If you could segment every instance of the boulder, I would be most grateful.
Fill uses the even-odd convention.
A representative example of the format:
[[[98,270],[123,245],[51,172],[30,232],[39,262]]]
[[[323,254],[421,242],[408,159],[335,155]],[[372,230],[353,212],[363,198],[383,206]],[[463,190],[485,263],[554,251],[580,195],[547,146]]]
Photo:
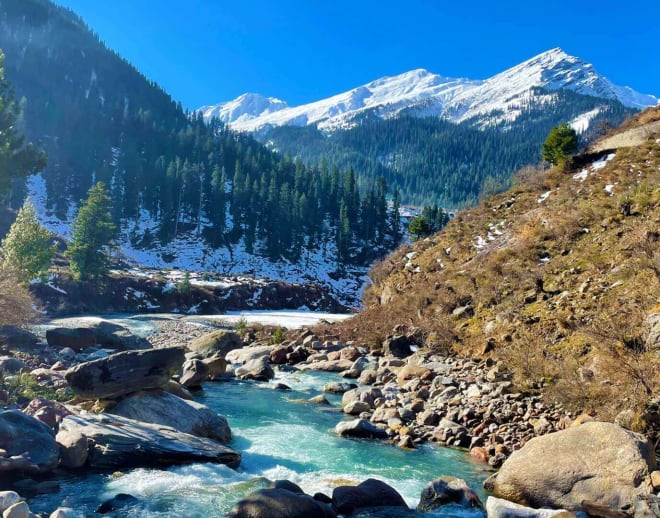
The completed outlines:
[[[337,487],[333,490],[332,499],[333,505],[339,514],[349,515],[362,508],[377,507],[399,507],[408,509],[404,499],[395,489],[383,482],[375,479],[370,478],[356,486],[341,486]]]
[[[200,437],[206,437],[222,443],[228,443],[231,439],[231,431],[226,419],[212,411],[207,407],[194,401],[185,400],[162,390],[154,390],[150,391],[143,391],[127,396],[109,411],[112,414],[143,422],[167,426],[179,431]]]
[[[269,356],[272,347],[268,345],[262,346],[247,346],[237,349],[231,351],[224,356],[229,364],[244,364],[251,360],[267,356]]]
[[[551,518],[555,516],[560,515],[564,518],[575,515],[563,509],[535,509],[528,507],[495,497],[489,496],[486,502],[486,510],[488,518]]]
[[[43,399],[44,398],[34,398],[23,410],[24,413],[38,419],[48,425],[51,429],[56,430],[63,418],[71,413],[64,405],[55,401]]]
[[[337,516],[332,507],[322,502],[315,500],[311,496],[283,488],[270,488],[257,490],[238,502],[234,508],[225,516],[229,518],[333,518]]]
[[[92,468],[114,470],[132,467],[177,465],[194,462],[211,462],[225,464],[232,468],[236,468],[240,465],[241,454],[210,439],[193,436],[162,425],[149,424],[114,415],[104,414],[87,414],[67,416],[60,425],[60,433],[65,432],[85,436],[89,443],[89,453],[86,465]]]
[[[411,345],[414,345],[407,336],[395,336],[393,337],[388,337],[383,343],[383,350],[384,354],[400,358],[406,358],[412,354]]]
[[[80,518],[80,513],[72,508],[68,507],[59,507],[49,515],[49,518]]]
[[[0,448],[6,452],[6,456],[0,456],[0,472],[8,472],[19,471],[31,474],[40,474],[50,472],[57,466],[59,454],[53,431],[47,425],[35,418],[17,410],[8,410],[0,413]]]
[[[397,375],[397,381],[400,386],[402,386],[408,381],[412,379],[429,379],[432,375],[432,371],[428,368],[417,365],[408,364],[404,366],[398,370]]]
[[[17,492],[13,491],[0,491],[0,513],[4,512],[7,509],[13,505],[23,500]]]
[[[342,395],[342,408],[353,402],[358,401],[365,403],[371,408],[373,408],[376,399],[382,396],[382,392],[376,388],[368,388],[358,388],[347,391]]]
[[[96,513],[101,514],[107,514],[114,511],[125,510],[140,503],[140,500],[132,495],[124,493],[120,493],[100,504],[96,510]]]
[[[317,361],[300,366],[300,370],[313,370],[331,372],[340,372],[348,370],[352,367],[353,362],[349,360],[336,359],[338,360],[325,360]]]
[[[187,346],[189,350],[205,357],[218,356],[222,358],[226,357],[227,353],[244,347],[243,341],[237,333],[230,331],[217,330],[202,336],[194,340]]]
[[[33,346],[39,342],[39,337],[26,329],[16,326],[7,325],[7,326],[0,326],[0,343],[1,343],[7,346],[11,349],[19,349],[24,350]]]
[[[350,390],[357,388],[357,385],[353,383],[339,382],[336,381],[327,383],[323,387],[323,391],[329,393],[342,394]]]
[[[56,441],[60,449],[60,465],[66,468],[73,469],[77,469],[83,467],[87,461],[89,451],[87,438],[81,434],[75,431],[59,431],[56,437]]]
[[[365,438],[387,438],[388,436],[386,431],[376,426],[367,420],[358,418],[350,421],[342,421],[337,424],[335,428],[335,431],[338,435],[346,437]]]
[[[25,501],[21,501],[14,504],[7,508],[2,514],[2,518],[30,518],[31,515],[30,510],[28,505]]]
[[[151,343],[146,339],[135,335],[125,326],[115,322],[95,317],[61,319],[56,322],[61,326],[47,331],[46,336],[49,345],[62,346],[69,346],[77,352],[90,345],[98,345],[103,347],[122,351],[148,349],[152,347]],[[67,340],[67,333],[73,342],[78,344],[78,348],[68,343],[60,343]],[[93,342],[85,344],[85,340],[89,340],[90,336]],[[76,333],[79,337],[78,343],[75,340]],[[68,329],[69,333],[63,331]]]
[[[209,357],[202,360],[204,364],[206,364],[208,368],[208,379],[212,380],[220,378],[224,376],[226,372],[228,363],[224,357],[219,355],[216,355]]]
[[[113,398],[143,389],[158,388],[166,384],[174,373],[179,371],[185,359],[185,350],[181,347],[170,347],[172,348],[153,349],[142,351],[128,351],[114,354],[106,358],[80,364],[69,369],[64,376],[75,394],[85,399]]]
[[[207,380],[209,373],[209,366],[201,360],[197,359],[189,359],[184,362],[182,366],[182,373],[179,379],[179,382],[185,389],[200,388],[203,381]]]
[[[267,357],[263,356],[256,359],[250,360],[240,367],[235,371],[236,377],[243,379],[252,380],[267,381],[274,378],[275,374],[269,362]]]
[[[18,374],[23,370],[27,370],[27,365],[22,360],[15,358],[7,356],[0,356],[0,375],[7,375]]]
[[[77,352],[81,351],[88,347],[92,346],[96,344],[96,338],[92,330],[87,328],[77,328],[57,327],[46,331],[46,339],[48,344],[53,347],[70,348]]]
[[[362,401],[352,401],[345,405],[344,405],[342,410],[345,414],[354,415],[359,415],[364,412],[368,412],[371,408],[368,404]]]
[[[649,474],[655,467],[653,449],[646,438],[611,423],[591,421],[578,426],[532,439],[507,459],[492,482],[492,488],[495,495],[524,505],[579,510],[584,500],[613,509],[631,508],[637,495],[644,493],[649,482]]]
[[[447,477],[441,477],[429,483],[422,491],[419,503],[417,507],[417,511],[428,512],[449,504],[455,504],[467,508],[472,508],[483,509],[483,505],[477,495],[467,484],[464,480],[454,477],[449,476]]]

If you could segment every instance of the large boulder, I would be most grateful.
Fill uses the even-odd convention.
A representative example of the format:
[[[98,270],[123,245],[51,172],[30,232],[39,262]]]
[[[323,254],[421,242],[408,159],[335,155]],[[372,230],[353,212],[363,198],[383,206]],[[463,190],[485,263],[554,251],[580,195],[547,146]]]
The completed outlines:
[[[182,367],[182,373],[179,379],[180,384],[187,389],[197,388],[201,387],[202,382],[209,378],[209,366],[200,359],[190,359],[185,361]]]
[[[152,391],[143,391],[127,396],[109,411],[110,413],[138,421],[168,426],[182,432],[201,437],[206,437],[224,443],[231,441],[231,431],[226,419],[212,411],[207,407],[194,401],[185,400],[162,390],[154,390]]]
[[[275,374],[269,362],[268,357],[264,356],[250,360],[240,367],[235,371],[236,377],[243,379],[252,380],[267,381],[274,378]]]
[[[60,425],[60,433],[69,433],[86,437],[90,446],[86,465],[93,468],[117,470],[131,467],[152,466],[165,466],[196,462],[212,462],[224,464],[236,469],[240,464],[241,454],[210,439],[193,436],[162,425],[149,424],[109,414],[68,415]]]
[[[270,488],[257,490],[238,502],[234,508],[225,516],[229,518],[333,518],[337,516],[331,506],[322,502],[315,500],[308,495],[282,488]]]
[[[229,364],[244,364],[251,360],[267,356],[269,356],[272,346],[266,345],[260,346],[248,346],[233,350],[226,354],[225,358]]]
[[[86,399],[112,398],[145,389],[158,388],[166,384],[174,373],[179,371],[185,359],[185,349],[181,347],[170,347],[172,348],[154,349],[142,351],[128,351],[114,354],[106,358],[83,363],[73,367],[66,372],[65,378],[76,395]]]
[[[146,339],[135,335],[126,327],[118,323],[95,317],[85,317],[83,318],[68,318],[55,321],[59,327],[46,331],[46,338],[49,345],[64,347],[68,346],[77,351],[81,350],[90,345],[98,345],[103,347],[122,351],[148,349],[152,347],[151,343]]]
[[[417,507],[417,511],[428,512],[449,504],[455,504],[467,508],[472,508],[483,509],[483,505],[477,495],[467,484],[464,480],[451,476],[446,477],[441,477],[429,483],[422,491],[419,503]]]
[[[498,497],[533,507],[564,508],[570,510],[581,510],[583,501],[614,509],[631,508],[637,495],[647,492],[650,472],[655,468],[653,449],[645,437],[610,423],[592,421],[561,431],[534,438],[508,458],[489,486]]]
[[[349,515],[362,508],[379,507],[383,506],[390,507],[399,507],[408,509],[404,499],[396,490],[384,482],[370,478],[356,486],[340,486],[333,489],[332,500],[333,505],[339,514]]]
[[[225,358],[226,354],[234,350],[245,347],[243,341],[237,333],[229,331],[217,330],[200,337],[188,344],[188,348],[199,355],[206,357],[215,356],[219,356]]]
[[[337,424],[334,431],[339,435],[344,437],[367,438],[388,438],[387,432],[367,420],[358,418],[351,421],[342,421]]]
[[[64,348],[69,348],[79,352],[90,346],[96,345],[96,338],[92,330],[87,328],[79,328],[57,327],[46,331],[46,338],[47,342],[50,346]]]
[[[8,410],[0,413],[0,448],[7,453],[0,457],[0,473],[18,471],[33,474],[40,474],[49,472],[57,466],[59,454],[53,431],[47,425],[35,418],[17,410]]]

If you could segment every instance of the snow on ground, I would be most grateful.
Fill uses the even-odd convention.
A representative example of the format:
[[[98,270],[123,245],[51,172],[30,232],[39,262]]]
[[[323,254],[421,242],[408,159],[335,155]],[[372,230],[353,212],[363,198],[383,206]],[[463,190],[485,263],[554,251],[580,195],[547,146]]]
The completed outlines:
[[[589,127],[591,120],[595,118],[602,110],[601,106],[596,108],[581,115],[572,120],[569,124],[576,133],[581,134],[587,131]]]
[[[604,168],[607,164],[607,162],[611,161],[615,156],[615,153],[611,153],[607,155],[594,162],[591,166],[591,170],[593,171],[597,171]]]
[[[545,201],[553,191],[551,190],[544,193],[537,199],[537,203],[539,203],[539,204]]]
[[[204,316],[199,318],[210,321],[226,323],[233,325],[243,321],[249,324],[255,324],[270,325],[284,327],[288,329],[296,329],[305,326],[312,326],[317,324],[321,321],[336,322],[342,321],[352,317],[352,314],[339,314],[293,310],[275,311],[243,311],[229,312],[223,315]]]

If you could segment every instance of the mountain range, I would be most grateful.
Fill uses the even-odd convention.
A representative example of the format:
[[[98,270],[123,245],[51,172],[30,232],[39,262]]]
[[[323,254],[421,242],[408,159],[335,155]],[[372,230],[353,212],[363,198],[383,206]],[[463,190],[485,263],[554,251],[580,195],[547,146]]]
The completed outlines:
[[[577,57],[569,55],[559,48],[554,48],[485,80],[445,77],[420,68],[399,75],[381,78],[343,93],[314,102],[298,106],[289,106],[285,101],[256,94],[244,94],[231,101],[198,108],[206,120],[217,118],[239,131],[262,132],[269,128],[281,126],[301,126],[312,125],[324,131],[350,128],[358,122],[359,116],[369,112],[381,118],[392,118],[403,113],[420,117],[432,116],[459,123],[467,121],[482,127],[511,123],[520,117],[525,107],[533,103],[545,103],[544,93],[565,89],[584,95],[619,102],[628,108],[639,109],[657,104],[659,99],[651,95],[641,94],[630,88],[616,85],[596,72],[593,66]]]

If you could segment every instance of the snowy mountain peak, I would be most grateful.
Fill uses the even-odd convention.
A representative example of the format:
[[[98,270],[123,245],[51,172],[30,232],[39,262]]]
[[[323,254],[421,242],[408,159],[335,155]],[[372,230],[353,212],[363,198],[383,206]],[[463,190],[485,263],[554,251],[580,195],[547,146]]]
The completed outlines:
[[[261,116],[282,110],[288,107],[287,103],[279,99],[272,97],[267,97],[257,93],[245,93],[231,101],[215,105],[205,106],[199,109],[202,113],[205,119],[209,120],[213,118],[217,118],[226,123],[231,123],[251,120]]]
[[[383,118],[392,118],[403,111],[420,116],[440,116],[456,122],[471,121],[480,126],[509,123],[517,119],[532,102],[551,102],[548,96],[540,96],[536,91],[541,88],[547,92],[566,89],[582,94],[620,102],[626,106],[639,109],[658,104],[656,96],[640,94],[628,87],[617,86],[596,72],[593,66],[557,47],[542,53],[485,80],[455,79],[438,75],[422,68],[378,79],[364,85],[319,101],[289,108],[283,101],[254,94],[247,94],[227,103],[200,108],[206,120],[216,116],[239,131],[258,131],[268,127],[290,125],[302,126],[314,125],[323,130],[351,127],[360,114],[370,111]]]

